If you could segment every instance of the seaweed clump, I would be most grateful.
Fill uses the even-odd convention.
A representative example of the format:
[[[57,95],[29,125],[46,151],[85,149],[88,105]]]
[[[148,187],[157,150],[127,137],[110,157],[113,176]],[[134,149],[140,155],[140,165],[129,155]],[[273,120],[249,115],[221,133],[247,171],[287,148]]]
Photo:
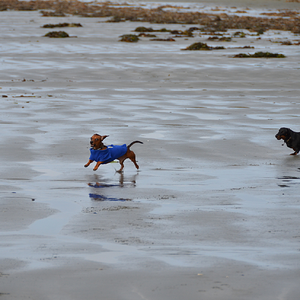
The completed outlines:
[[[216,49],[215,50],[225,49],[225,48],[221,46],[222,47],[212,47],[207,45],[206,43],[198,42],[199,43],[194,43],[186,48],[181,50],[201,50],[208,51]]]
[[[154,38],[157,36],[153,34],[142,33],[144,32],[141,33],[137,36],[142,37]]]
[[[108,1],[101,2],[83,2],[76,0],[45,0],[41,1],[35,0],[22,1],[14,0],[0,0],[0,11],[9,10],[40,10],[43,16],[58,16],[73,15],[85,17],[110,17],[117,21],[148,22],[154,24],[197,24],[203,26],[203,30],[209,32],[216,32],[225,31],[229,29],[236,29],[238,30],[245,29],[256,32],[260,30],[287,30],[296,33],[300,33],[300,25],[298,12],[287,11],[283,13],[277,14],[273,17],[257,17],[234,15],[230,15],[223,13],[218,15],[196,11],[192,12],[190,11],[184,12],[179,10],[180,6],[176,11],[170,11],[167,6],[163,6],[152,8],[146,8],[134,6],[126,4],[119,4]],[[300,0],[286,0],[288,1],[299,2]],[[177,6],[171,6],[174,8]]]
[[[257,52],[253,54],[248,54],[242,53],[235,55],[234,58],[285,58],[286,56],[282,54],[266,52]]]
[[[58,24],[46,24],[41,27],[44,28],[51,28],[60,27],[58,28],[65,27],[81,27],[83,26],[79,23],[60,23]]]
[[[149,32],[153,33],[154,32],[169,33],[177,35],[178,38],[179,36],[178,35],[184,36],[193,37],[193,31],[196,30],[200,30],[200,29],[195,27],[191,27],[190,29],[184,31],[178,30],[170,30],[165,28],[159,29],[154,30],[153,28],[149,27],[149,28],[142,26],[138,27],[133,31],[142,33]]]
[[[221,38],[214,36],[213,37],[209,37],[208,40],[214,40],[222,42],[228,42],[232,41],[232,38],[230,37],[219,37]]]
[[[255,47],[247,45],[246,46],[238,47],[230,48],[233,49],[254,49]]]
[[[150,39],[150,41],[162,41],[173,42],[176,40],[172,38],[161,39],[163,38],[156,38],[154,39]]]
[[[150,27],[151,28],[147,28],[145,27],[142,26],[138,27],[133,31],[138,32],[153,32],[154,30]]]
[[[49,33],[45,34],[46,37],[53,38],[68,38],[69,36],[69,34],[64,31],[54,31],[50,32],[47,32]]]
[[[283,41],[282,40],[281,45],[286,45],[289,46],[294,44],[290,41]]]
[[[131,34],[128,34],[120,36],[121,38],[121,40],[119,41],[124,42],[137,42],[139,41],[139,37],[136,35]]]
[[[165,28],[154,30],[153,28],[149,27],[149,28],[141,26],[139,27],[138,27],[133,31],[138,32],[170,32],[172,31]]]
[[[246,36],[246,34],[244,32],[238,31],[234,33],[234,37],[245,38]]]

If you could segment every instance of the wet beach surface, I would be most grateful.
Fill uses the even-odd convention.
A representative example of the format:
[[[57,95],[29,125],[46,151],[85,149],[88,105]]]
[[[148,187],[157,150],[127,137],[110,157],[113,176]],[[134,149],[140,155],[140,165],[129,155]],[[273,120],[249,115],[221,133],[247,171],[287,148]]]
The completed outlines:
[[[300,35],[288,31],[270,30],[261,35],[245,30],[246,38],[234,37],[235,28],[224,34],[233,38],[230,42],[210,41],[208,35],[195,31],[193,37],[175,37],[175,42],[152,41],[143,37],[136,43],[119,42],[121,34],[133,34],[138,26],[184,31],[194,25],[140,23],[136,22],[106,23],[104,18],[62,17],[42,17],[39,11],[2,11],[0,20],[1,30],[0,43],[1,146],[0,222],[1,228],[0,299],[100,299],[152,299],[289,299],[296,300],[300,292],[299,283],[299,211],[300,157],[288,155],[293,152],[274,137],[280,127],[289,127],[299,132],[299,75]],[[120,165],[113,163],[102,166],[96,171],[82,166],[88,161],[90,136],[96,132],[108,136],[106,144],[128,144],[137,139],[145,143],[132,146],[141,169],[137,172],[132,163],[126,160],[124,174],[115,173]],[[72,38],[54,39],[43,36],[51,30],[40,26],[62,22],[81,23],[83,27],[63,28]],[[248,59],[232,58],[239,53],[253,53],[259,51],[285,54],[286,58],[270,59]],[[208,51],[181,51],[195,42],[204,42],[214,47],[223,46],[227,49]],[[174,37],[167,33],[157,33],[158,38]],[[257,15],[261,11],[252,9],[247,14]],[[281,45],[282,41],[292,41],[293,45]],[[247,49],[237,49],[245,46],[255,47]]]

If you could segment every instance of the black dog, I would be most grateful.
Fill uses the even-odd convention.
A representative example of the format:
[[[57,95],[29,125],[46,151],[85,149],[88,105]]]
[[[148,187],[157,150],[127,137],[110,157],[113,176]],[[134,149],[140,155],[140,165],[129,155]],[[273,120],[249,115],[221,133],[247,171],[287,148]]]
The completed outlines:
[[[275,136],[278,140],[283,139],[287,146],[287,147],[292,148],[295,152],[290,155],[297,155],[300,150],[300,132],[295,132],[288,128],[280,128],[278,133]]]

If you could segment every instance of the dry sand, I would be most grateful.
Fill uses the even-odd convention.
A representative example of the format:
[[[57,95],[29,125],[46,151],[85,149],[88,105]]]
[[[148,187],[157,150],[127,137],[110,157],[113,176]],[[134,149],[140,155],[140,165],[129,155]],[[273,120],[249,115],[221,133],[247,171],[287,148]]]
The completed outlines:
[[[288,156],[293,151],[274,138],[279,127],[286,126],[299,131],[299,68],[300,45],[285,46],[271,41],[299,41],[300,36],[281,31],[269,31],[258,37],[252,33],[228,43],[207,41],[207,35],[196,34],[194,38],[175,38],[177,42],[154,42],[144,38],[136,44],[118,42],[120,35],[130,33],[138,26],[184,30],[189,25],[130,23],[106,23],[101,19],[70,16],[63,18],[43,18],[39,12],[2,11],[0,15],[0,66],[1,123],[0,274],[0,300],[23,299],[79,299],[149,299],[180,300],[184,299],[243,300],[299,300],[300,280],[299,156]],[[102,165],[97,172],[83,166],[89,158],[89,137],[95,132],[110,135],[106,143],[121,144],[141,139],[145,145],[133,145],[140,165],[139,173],[128,161],[123,174],[114,173],[118,164]],[[250,8],[248,14],[257,14],[268,4],[268,10],[300,7],[300,3],[289,3],[282,1],[224,1],[210,3],[211,7],[222,6],[227,11],[233,6]],[[40,27],[45,23],[80,22],[84,27],[63,29],[76,38],[52,39],[42,36],[51,30]],[[235,59],[233,54],[266,51],[286,54],[286,59]],[[181,51],[198,40],[213,46],[226,46],[226,50],[210,51]],[[255,49],[232,49],[244,45],[254,45]],[[159,36],[169,37],[168,33]]]

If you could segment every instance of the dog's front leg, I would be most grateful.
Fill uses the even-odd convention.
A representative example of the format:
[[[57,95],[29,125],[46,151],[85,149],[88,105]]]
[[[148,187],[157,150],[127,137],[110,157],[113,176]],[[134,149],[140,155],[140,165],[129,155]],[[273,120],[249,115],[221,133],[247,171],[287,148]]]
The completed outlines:
[[[98,161],[100,162],[97,162],[93,170],[94,171],[96,171],[102,163],[103,162]]]
[[[94,161],[89,159],[88,163],[83,166],[85,167],[87,167]]]

